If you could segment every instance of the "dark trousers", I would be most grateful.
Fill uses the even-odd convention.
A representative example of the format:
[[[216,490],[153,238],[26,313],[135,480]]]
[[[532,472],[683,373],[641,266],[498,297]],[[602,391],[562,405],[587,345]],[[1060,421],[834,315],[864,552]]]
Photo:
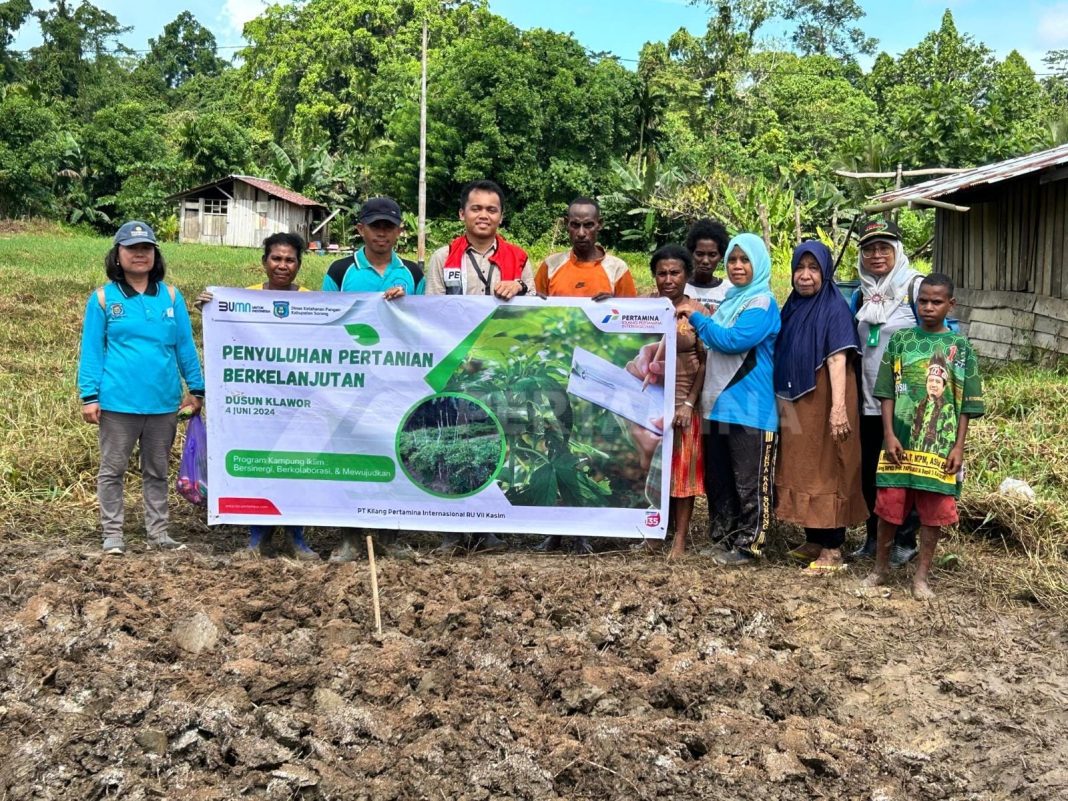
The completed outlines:
[[[705,488],[708,501],[711,539],[756,554],[760,553],[770,524],[773,505],[774,470],[777,438],[775,433],[740,425],[706,421],[706,432],[703,438],[705,470]]]
[[[879,456],[883,442],[883,430],[881,416],[861,415],[860,422],[862,477],[862,488],[865,500],[871,512],[866,524],[867,538],[872,542],[876,541],[879,518],[874,512],[877,491],[876,486],[876,475]],[[916,546],[916,530],[919,522],[914,509],[903,525],[899,526],[895,539],[895,544],[913,550]]]
[[[837,549],[841,547],[845,540],[845,527],[829,529],[805,528],[806,538],[806,542],[815,543],[826,549]]]
[[[260,525],[252,525],[249,527],[250,539],[250,547],[256,547],[265,539],[269,540],[273,534],[276,526]],[[303,536],[303,526],[279,526],[286,535],[292,535],[296,540],[300,540]]]

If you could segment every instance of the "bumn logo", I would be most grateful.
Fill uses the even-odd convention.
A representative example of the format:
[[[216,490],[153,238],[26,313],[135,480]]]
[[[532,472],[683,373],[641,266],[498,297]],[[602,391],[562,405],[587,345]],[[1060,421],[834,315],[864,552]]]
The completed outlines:
[[[252,311],[252,304],[248,302],[236,301],[219,301],[219,308],[221,312],[229,312],[248,313]]]

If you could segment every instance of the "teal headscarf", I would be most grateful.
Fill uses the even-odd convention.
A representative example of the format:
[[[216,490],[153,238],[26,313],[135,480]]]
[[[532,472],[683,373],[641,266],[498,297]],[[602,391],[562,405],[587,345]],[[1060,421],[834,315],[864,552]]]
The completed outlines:
[[[712,321],[723,327],[730,327],[751,301],[762,295],[772,295],[770,286],[771,270],[771,260],[762,238],[753,233],[741,233],[731,239],[724,254],[724,261],[728,260],[735,247],[739,247],[748,257],[752,266],[753,276],[749,284],[742,286],[732,286],[727,292],[725,298],[718,308]]]

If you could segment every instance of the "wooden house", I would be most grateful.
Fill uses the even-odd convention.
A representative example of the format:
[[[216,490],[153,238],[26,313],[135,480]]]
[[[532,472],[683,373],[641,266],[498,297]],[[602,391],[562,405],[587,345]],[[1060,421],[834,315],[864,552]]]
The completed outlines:
[[[904,206],[936,208],[932,269],[948,274],[957,286],[957,317],[980,355],[1000,360],[1055,359],[1068,354],[1068,144],[1055,148],[932,180],[879,195],[866,210],[873,212]]]
[[[179,242],[225,245],[244,247],[260,247],[264,238],[276,232],[290,232],[300,234],[305,240],[318,239],[324,246],[327,242],[329,216],[326,207],[293,191],[261,178],[242,175],[230,175],[224,178],[176,194],[167,199],[179,202]]]

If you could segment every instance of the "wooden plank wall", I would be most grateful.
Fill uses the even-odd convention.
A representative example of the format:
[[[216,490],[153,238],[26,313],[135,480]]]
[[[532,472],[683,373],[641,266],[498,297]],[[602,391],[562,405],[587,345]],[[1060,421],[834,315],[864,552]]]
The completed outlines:
[[[998,188],[985,202],[963,202],[972,208],[967,213],[937,210],[933,258],[935,269],[947,273],[957,285],[957,312],[978,353],[989,358],[1017,360],[1068,356],[1068,179],[1040,185],[1037,176],[1029,176]]]

